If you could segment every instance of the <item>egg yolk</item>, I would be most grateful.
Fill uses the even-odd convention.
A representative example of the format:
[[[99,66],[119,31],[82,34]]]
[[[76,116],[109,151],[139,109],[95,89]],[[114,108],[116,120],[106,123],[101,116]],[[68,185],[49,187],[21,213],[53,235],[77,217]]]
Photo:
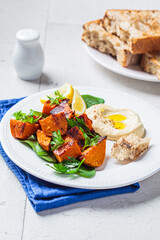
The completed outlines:
[[[124,116],[120,114],[114,114],[116,115],[111,115],[107,117],[109,119],[113,121],[113,124],[116,129],[120,129],[121,130],[125,128],[127,126],[122,122],[120,122],[125,120],[128,119]]]

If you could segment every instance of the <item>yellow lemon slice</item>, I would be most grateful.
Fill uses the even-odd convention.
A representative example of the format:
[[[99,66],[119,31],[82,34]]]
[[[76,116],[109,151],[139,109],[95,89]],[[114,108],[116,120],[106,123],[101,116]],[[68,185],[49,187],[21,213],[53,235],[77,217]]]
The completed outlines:
[[[69,104],[73,103],[72,102],[72,101],[74,90],[72,86],[73,85],[68,84],[70,83],[65,83],[63,86],[58,89],[58,90],[60,93],[61,94],[67,98],[69,99]],[[44,97],[40,98],[40,102],[43,104],[48,100],[47,96],[42,96]],[[56,97],[54,93],[52,93],[50,94],[47,95],[51,97]]]
[[[77,90],[75,89],[74,88],[74,93],[72,103],[72,110],[76,112],[74,113],[77,115],[83,114],[86,109],[86,105],[84,100]]]
[[[65,84],[57,90],[64,96],[69,99],[69,106],[72,102],[74,92],[74,90],[71,84],[67,83],[65,83]]]

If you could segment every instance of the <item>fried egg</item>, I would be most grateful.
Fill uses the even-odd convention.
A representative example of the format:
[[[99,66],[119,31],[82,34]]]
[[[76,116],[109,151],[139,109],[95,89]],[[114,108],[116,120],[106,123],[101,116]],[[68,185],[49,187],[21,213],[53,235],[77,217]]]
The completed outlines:
[[[135,133],[138,137],[143,137],[145,129],[140,119],[138,114],[133,111],[129,109],[117,109],[113,107],[103,104],[99,104],[91,107],[86,110],[86,112],[87,116],[91,119],[93,123],[93,127],[97,133],[101,136],[106,136],[110,140],[118,140],[121,136],[125,136],[131,133]]]

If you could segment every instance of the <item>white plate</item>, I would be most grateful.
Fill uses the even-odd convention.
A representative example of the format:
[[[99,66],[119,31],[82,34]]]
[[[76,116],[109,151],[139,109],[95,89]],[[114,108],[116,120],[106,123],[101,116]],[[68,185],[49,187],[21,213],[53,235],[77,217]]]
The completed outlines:
[[[159,142],[160,130],[159,126],[160,120],[160,110],[153,106],[133,96],[116,91],[106,89],[83,87],[79,87],[78,90],[81,94],[90,94],[95,96],[104,98],[107,104],[119,108],[128,108],[133,110],[138,113],[147,131],[147,136],[152,137],[150,149],[145,153],[141,159],[123,166],[115,161],[117,160],[110,158],[110,149],[113,144],[113,141],[107,141],[106,157],[104,169],[97,171],[95,177],[88,179],[80,177],[74,179],[68,176],[64,176],[57,174],[47,166],[45,161],[41,159],[30,149],[22,144],[11,136],[9,124],[13,113],[20,110],[27,112],[31,109],[42,111],[42,105],[39,100],[44,95],[54,91],[55,89],[48,90],[32,95],[21,101],[10,109],[3,118],[1,123],[0,136],[2,145],[5,151],[14,163],[29,173],[37,177],[53,183],[73,187],[91,189],[101,189],[114,188],[131,184],[144,179],[152,175],[160,170],[160,151]]]
[[[88,46],[89,45],[84,44],[84,46],[89,55],[97,62],[105,68],[109,70],[119,74],[125,76],[136,79],[141,80],[155,82],[160,82],[154,75],[150,74],[147,73],[142,70],[139,65],[129,66],[131,67],[126,68],[122,67],[112,56],[108,54],[104,54],[100,52],[95,49]]]

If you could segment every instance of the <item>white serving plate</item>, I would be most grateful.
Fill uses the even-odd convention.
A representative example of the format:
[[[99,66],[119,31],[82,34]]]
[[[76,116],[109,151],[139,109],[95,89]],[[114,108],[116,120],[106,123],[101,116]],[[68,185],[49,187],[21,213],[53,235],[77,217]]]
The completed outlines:
[[[146,102],[133,96],[117,91],[101,88],[79,87],[78,90],[82,94],[90,94],[95,96],[104,98],[107,104],[119,108],[128,108],[138,113],[146,129],[146,136],[151,137],[151,145],[148,151],[139,159],[137,161],[131,162],[125,165],[120,164],[114,159],[110,159],[110,151],[113,141],[107,140],[106,153],[106,159],[103,168],[97,169],[95,177],[88,179],[81,177],[73,178],[69,176],[64,176],[57,174],[47,166],[45,161],[41,159],[29,148],[25,146],[11,136],[9,124],[13,113],[20,110],[27,113],[31,108],[40,111],[42,110],[42,105],[39,98],[54,91],[56,89],[52,89],[37,93],[24,99],[11,108],[5,115],[2,120],[0,130],[0,136],[2,145],[5,151],[14,163],[29,173],[41,179],[54,183],[66,186],[90,189],[103,189],[114,188],[128,185],[142,180],[152,175],[160,170],[160,151],[159,142],[160,130],[159,126],[160,120],[160,110]]]
[[[157,79],[154,75],[150,74],[147,73],[142,70],[139,65],[129,66],[131,67],[126,68],[122,67],[117,61],[117,60],[110,55],[108,54],[104,54],[100,52],[95,49],[88,46],[89,45],[84,44],[84,47],[87,52],[94,60],[105,68],[111,71],[119,74],[125,76],[139,80],[154,82],[159,82],[160,84],[160,80]]]

